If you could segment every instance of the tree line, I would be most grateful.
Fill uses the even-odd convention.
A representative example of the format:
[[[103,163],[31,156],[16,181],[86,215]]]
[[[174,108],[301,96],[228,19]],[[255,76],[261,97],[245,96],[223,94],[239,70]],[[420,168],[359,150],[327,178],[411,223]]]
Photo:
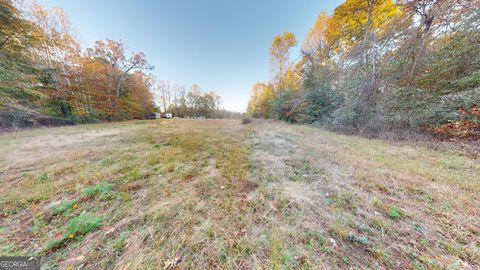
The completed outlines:
[[[207,118],[240,118],[242,114],[228,111],[221,108],[221,97],[213,91],[203,91],[199,85],[195,84],[190,87],[188,91],[184,85],[173,84],[168,81],[159,81],[155,87],[155,92],[160,102],[161,111],[171,113],[177,117],[188,118],[196,118],[200,117]]]
[[[56,125],[103,121],[111,121],[143,118],[159,109],[156,103],[165,103],[165,95],[158,95],[159,83],[150,72],[154,68],[142,52],[128,53],[123,42],[109,39],[99,40],[90,48],[82,49],[70,20],[61,8],[46,9],[42,5],[34,3],[27,7],[20,7],[9,0],[0,0],[0,127],[12,127],[36,125]],[[228,115],[219,109],[220,97],[213,92],[200,93],[196,85],[193,92],[178,91],[179,95],[168,101],[169,109],[179,116],[221,116]]]
[[[407,131],[426,131],[448,137],[478,138],[480,134],[480,87],[480,0],[347,0],[334,10],[331,16],[322,11],[300,46],[300,58],[296,61],[291,60],[290,53],[297,45],[297,40],[293,33],[288,32],[275,36],[270,50],[272,77],[268,82],[256,83],[253,87],[247,110],[250,115],[256,117],[285,120],[290,122],[319,124],[338,130],[372,134],[397,133]]]

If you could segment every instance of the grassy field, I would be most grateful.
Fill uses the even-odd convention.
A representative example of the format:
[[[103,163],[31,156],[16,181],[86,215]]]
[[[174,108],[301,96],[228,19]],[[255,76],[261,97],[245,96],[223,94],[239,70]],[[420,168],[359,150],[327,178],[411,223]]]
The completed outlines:
[[[480,269],[480,161],[458,150],[434,150],[424,147],[335,134],[312,127],[270,122],[254,122],[245,126],[234,120],[173,120],[137,121],[22,131],[0,135],[0,255],[41,255],[45,269]]]

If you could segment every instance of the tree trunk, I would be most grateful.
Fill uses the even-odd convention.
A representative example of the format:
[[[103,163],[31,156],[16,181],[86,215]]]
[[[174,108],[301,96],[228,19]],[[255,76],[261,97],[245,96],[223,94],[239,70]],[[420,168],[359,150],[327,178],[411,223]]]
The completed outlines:
[[[365,72],[365,85],[363,91],[363,99],[362,103],[363,111],[366,112],[371,104],[371,97],[373,93],[375,85],[375,60],[373,60],[370,75],[368,71]],[[367,47],[369,43],[369,37],[370,27],[372,18],[374,0],[368,0],[368,8],[367,23],[365,27],[364,38],[362,44],[362,50],[361,67],[368,67],[368,56]]]
[[[10,34],[10,35],[5,38],[7,39],[3,39],[5,40],[0,44],[0,49],[4,46],[13,35],[13,33]]]
[[[367,55],[366,50],[367,52],[367,43],[370,29],[372,13],[373,13],[373,1],[375,0],[367,0],[368,2],[368,9],[369,7],[367,18],[367,23],[365,29],[364,38],[362,44],[362,63],[364,60],[366,64],[368,62]]]
[[[118,111],[118,101],[120,96],[120,92],[122,81],[126,73],[123,73],[120,77],[117,83],[115,90],[115,97],[113,107],[114,107],[113,117],[114,119],[117,115]]]
[[[408,86],[412,84],[415,77],[417,68],[418,66],[419,60],[422,56],[425,49],[425,42],[428,37],[431,28],[436,15],[436,11],[438,3],[438,1],[433,4],[430,10],[425,11],[422,15],[423,19],[422,25],[419,28],[423,27],[423,30],[417,32],[415,39],[415,43],[411,51],[409,56],[410,62],[406,70],[405,75]]]

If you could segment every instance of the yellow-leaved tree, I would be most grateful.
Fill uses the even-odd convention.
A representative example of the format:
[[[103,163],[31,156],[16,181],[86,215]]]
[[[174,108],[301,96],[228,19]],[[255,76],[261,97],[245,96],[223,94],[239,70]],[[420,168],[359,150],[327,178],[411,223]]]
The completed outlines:
[[[297,42],[296,38],[294,34],[290,32],[286,32],[280,35],[276,35],[273,40],[272,45],[270,49],[270,62],[271,68],[276,86],[281,89],[285,86],[285,74],[287,70],[291,67],[290,54],[290,49],[296,46]]]

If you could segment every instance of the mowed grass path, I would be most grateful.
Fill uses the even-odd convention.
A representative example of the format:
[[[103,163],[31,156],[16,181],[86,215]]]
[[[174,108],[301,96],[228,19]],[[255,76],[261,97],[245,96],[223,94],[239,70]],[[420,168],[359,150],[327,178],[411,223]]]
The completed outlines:
[[[42,255],[45,269],[480,269],[480,162],[461,152],[433,150],[422,147],[334,134],[312,127],[262,121],[242,126],[238,120],[172,120],[140,121],[32,130],[0,134],[0,255]]]

